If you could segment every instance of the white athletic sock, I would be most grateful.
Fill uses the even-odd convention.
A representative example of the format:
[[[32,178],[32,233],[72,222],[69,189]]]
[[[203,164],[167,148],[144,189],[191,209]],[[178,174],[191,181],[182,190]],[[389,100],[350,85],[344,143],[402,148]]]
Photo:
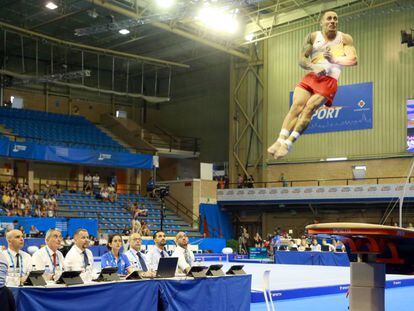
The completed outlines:
[[[282,136],[289,137],[290,133],[290,131],[286,129],[281,129],[279,136]]]
[[[300,133],[296,131],[295,131],[294,131],[289,135],[295,138],[296,141],[299,137],[300,135]]]
[[[293,142],[288,139],[287,138],[284,142],[287,146],[289,150],[292,146],[293,144]]]

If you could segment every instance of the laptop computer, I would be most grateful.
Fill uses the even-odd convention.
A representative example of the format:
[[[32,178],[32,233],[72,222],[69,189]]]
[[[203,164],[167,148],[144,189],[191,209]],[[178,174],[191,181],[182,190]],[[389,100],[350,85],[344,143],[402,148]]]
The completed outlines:
[[[178,261],[178,257],[162,257],[164,258],[160,258],[155,278],[171,278],[175,276],[175,272],[176,272]]]

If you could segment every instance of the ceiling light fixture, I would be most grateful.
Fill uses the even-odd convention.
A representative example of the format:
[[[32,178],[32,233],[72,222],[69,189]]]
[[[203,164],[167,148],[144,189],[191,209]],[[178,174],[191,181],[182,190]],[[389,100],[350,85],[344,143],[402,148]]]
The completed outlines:
[[[164,9],[168,9],[172,7],[175,3],[175,0],[156,0],[156,3],[158,7]]]
[[[54,10],[59,7],[54,3],[55,2],[50,1],[46,3],[45,7],[51,10]]]
[[[120,29],[119,32],[120,34],[125,35],[129,34],[131,32],[127,29]]]
[[[237,18],[237,12],[226,12],[222,9],[208,6],[206,4],[199,12],[196,18],[198,20],[206,27],[214,30],[228,33],[233,34],[239,29],[239,24]]]

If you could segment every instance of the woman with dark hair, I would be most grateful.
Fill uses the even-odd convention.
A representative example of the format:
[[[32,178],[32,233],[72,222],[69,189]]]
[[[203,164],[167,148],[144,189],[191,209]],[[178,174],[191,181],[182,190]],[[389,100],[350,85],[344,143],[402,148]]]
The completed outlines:
[[[122,239],[120,235],[116,234],[109,236],[107,247],[108,247],[109,252],[102,255],[101,260],[101,268],[114,267],[118,267],[118,274],[126,275],[134,271],[133,267],[130,263],[126,255],[120,252],[122,245]]]

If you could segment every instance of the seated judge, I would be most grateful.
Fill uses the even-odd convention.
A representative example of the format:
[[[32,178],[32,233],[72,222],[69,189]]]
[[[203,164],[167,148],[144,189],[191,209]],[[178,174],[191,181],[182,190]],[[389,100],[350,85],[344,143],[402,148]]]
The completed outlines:
[[[3,311],[15,311],[16,309],[15,301],[13,295],[9,289],[5,286],[8,267],[8,263],[6,258],[2,252],[0,252],[0,299],[1,305],[0,309]]]
[[[91,281],[93,276],[93,266],[94,260],[92,252],[88,249],[89,245],[89,235],[87,229],[78,229],[74,235],[74,244],[66,255],[64,262],[64,266],[66,270],[71,271],[82,271],[81,275],[80,275],[84,282]]]
[[[52,279],[57,280],[64,268],[64,257],[62,253],[58,250],[62,242],[62,236],[60,230],[52,228],[47,231],[45,238],[46,245],[35,252],[32,257],[32,264],[36,270],[47,270],[46,267],[49,266],[49,271],[45,271],[47,279]]]
[[[134,271],[133,267],[125,254],[121,253],[120,250],[122,246],[122,237],[116,234],[114,235],[110,235],[108,241],[107,247],[109,251],[101,256],[101,268],[114,267],[118,267],[118,274],[122,275],[126,275]]]
[[[20,275],[21,281],[24,281],[24,277],[31,271],[32,265],[32,259],[30,255],[22,250],[24,243],[23,233],[19,230],[14,229],[6,233],[6,239],[8,244],[8,248],[2,252],[6,258],[9,271],[14,269],[14,271],[18,270]]]
[[[145,272],[149,271],[149,264],[147,261],[145,254],[141,253],[142,238],[140,234],[138,233],[134,233],[130,235],[129,240],[129,249],[125,254],[131,264],[136,270]]]
[[[153,234],[153,239],[155,244],[151,251],[147,254],[147,257],[150,267],[151,270],[156,271],[158,268],[158,264],[161,257],[169,257],[168,253],[166,252],[164,248],[166,244],[166,237],[164,232],[162,231],[158,231]]]
[[[176,236],[175,241],[177,246],[172,255],[172,257],[178,257],[178,273],[185,273],[187,274],[190,270],[195,260],[193,252],[188,249],[189,244],[189,240],[185,232],[179,232]]]

